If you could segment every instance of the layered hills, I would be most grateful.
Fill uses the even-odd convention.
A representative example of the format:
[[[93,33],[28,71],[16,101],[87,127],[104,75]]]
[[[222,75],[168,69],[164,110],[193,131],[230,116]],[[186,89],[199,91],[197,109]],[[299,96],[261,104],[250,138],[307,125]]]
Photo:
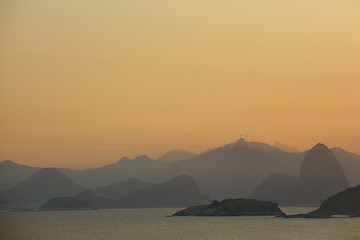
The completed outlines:
[[[106,186],[98,188],[94,191],[96,194],[105,198],[114,199],[120,199],[124,197],[137,190],[140,190],[147,189],[157,184],[151,183],[145,183],[135,178],[131,178],[124,182],[120,181],[118,181]]]
[[[162,207],[181,207],[193,204],[201,203],[210,201],[210,198],[205,195],[201,193],[195,181],[190,177],[186,175],[182,175],[174,178],[167,182],[158,184],[152,187],[135,191],[127,196],[121,200],[121,204],[123,207],[132,208],[147,207],[145,208]]]
[[[303,155],[295,153],[287,153],[277,148],[262,143],[254,142],[246,142],[243,138],[235,142],[195,156],[190,159],[179,162],[173,165],[168,172],[176,175],[183,174],[187,174],[193,177],[199,185],[200,189],[215,199],[219,199],[237,197],[248,197],[251,192],[270,174],[276,172],[286,172],[290,174],[297,174]]]
[[[39,170],[34,174],[24,181],[16,185],[0,194],[0,204],[2,205],[12,203],[28,203],[41,204],[51,198],[63,196],[71,196],[85,189],[81,186],[76,184],[66,176],[57,169],[53,168],[45,168]]]
[[[183,207],[192,204],[197,204],[209,201],[209,198],[201,193],[193,179],[188,176],[178,176],[165,183],[155,184],[153,186],[146,189],[136,190],[125,197],[120,199],[108,199],[97,195],[92,191],[86,190],[72,197],[63,197],[51,199],[39,208],[41,210],[72,210],[95,209],[127,208],[143,208],[166,207]]]
[[[70,197],[59,197],[51,199],[42,205],[39,209],[41,211],[54,211],[77,210],[89,210],[108,209],[112,209],[121,208],[121,203],[119,200],[109,199],[104,198],[97,195],[92,191],[87,189],[74,196]]]
[[[103,167],[87,169],[83,171],[79,171],[68,169],[60,169],[63,173],[71,178],[75,182],[85,187],[90,189],[94,189],[105,186],[117,181],[124,181],[125,179],[134,178],[134,177],[147,182],[159,182],[168,180],[169,178],[162,177],[169,167],[170,163],[161,162],[154,160],[150,158],[146,155],[142,155],[132,159],[125,157],[121,158],[118,162],[104,166]]]
[[[0,163],[0,192],[2,192],[10,188],[23,181],[32,175],[41,168],[36,167],[32,167],[20,164],[18,164],[8,160],[5,161],[1,162]]]
[[[196,155],[180,150],[170,151],[156,161],[143,154],[133,159],[124,157],[115,163],[100,167],[88,169],[81,171],[69,169],[58,169],[77,184],[93,190],[100,196],[108,198],[122,198],[135,189],[144,189],[148,187],[138,187],[142,184],[135,181],[131,183],[125,183],[129,179],[134,178],[143,183],[159,183],[168,181],[177,175],[189,175],[195,180],[202,192],[214,199],[218,199],[247,197],[266,179],[273,173],[283,173],[272,176],[266,181],[268,185],[273,185],[271,181],[284,182],[285,188],[291,188],[289,183],[299,176],[299,172],[303,161],[308,151],[302,152],[287,152],[292,150],[281,144],[276,147],[258,142],[247,142],[242,138],[237,141]],[[0,163],[0,188],[4,191],[25,180],[40,169],[17,164],[9,161]],[[342,168],[351,187],[360,184],[360,155],[350,153],[340,148],[331,149]],[[112,186],[124,185],[120,193],[112,190]],[[280,187],[274,195],[281,196],[285,193]],[[294,196],[299,192],[295,189]],[[184,160],[179,159],[190,157]],[[268,186],[265,192],[269,191]],[[124,188],[129,188],[128,192]]]
[[[336,193],[349,187],[349,185],[343,170],[339,162],[331,150],[322,144],[317,144],[306,154],[300,169],[299,177],[290,176],[285,173],[270,175],[250,196],[250,198],[254,198],[271,201],[276,201],[281,205],[298,206],[296,205],[312,206],[316,206],[320,205],[321,201]]]

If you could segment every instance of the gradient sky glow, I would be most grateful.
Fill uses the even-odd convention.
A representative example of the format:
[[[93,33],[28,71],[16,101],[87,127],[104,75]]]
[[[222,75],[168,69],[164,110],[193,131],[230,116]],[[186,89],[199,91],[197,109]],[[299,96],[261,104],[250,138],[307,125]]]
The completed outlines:
[[[332,147],[338,146],[360,154],[360,0],[273,1],[253,0],[206,1],[202,0],[183,1],[163,0],[156,1],[134,0],[125,1],[65,0],[58,1],[46,0],[1,0],[0,5],[0,161],[10,160],[28,165],[66,167],[82,169],[114,162],[124,155],[132,157],[145,153],[154,158],[173,148],[198,152],[228,143],[242,134],[255,137],[259,141],[271,144],[277,140],[304,150],[320,142]]]

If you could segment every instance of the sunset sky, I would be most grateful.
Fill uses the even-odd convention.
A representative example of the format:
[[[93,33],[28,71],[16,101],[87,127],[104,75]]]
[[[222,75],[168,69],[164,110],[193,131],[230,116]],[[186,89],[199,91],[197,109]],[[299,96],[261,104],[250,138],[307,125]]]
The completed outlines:
[[[144,153],[155,159],[174,147],[199,153],[207,149],[230,143],[242,134],[252,136],[258,141],[272,144],[276,141],[305,150],[320,142],[332,147],[338,146],[360,155],[360,0],[292,0],[228,0],[220,1],[198,0],[185,1],[165,0],[107,0],[103,1],[87,0],[0,0],[0,161],[9,160],[33,166],[67,167],[81,169],[112,163],[124,156],[133,157]]]

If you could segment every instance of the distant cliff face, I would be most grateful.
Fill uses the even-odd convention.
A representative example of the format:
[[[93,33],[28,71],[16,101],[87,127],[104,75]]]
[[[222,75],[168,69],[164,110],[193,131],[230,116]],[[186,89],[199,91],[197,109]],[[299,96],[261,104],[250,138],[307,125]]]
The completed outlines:
[[[276,201],[281,205],[304,206],[316,206],[320,205],[322,201],[334,194],[343,190],[349,187],[349,185],[342,168],[335,156],[324,144],[316,144],[305,156],[300,169],[299,177],[292,177],[285,174],[274,174],[267,178],[250,196],[257,199]]]

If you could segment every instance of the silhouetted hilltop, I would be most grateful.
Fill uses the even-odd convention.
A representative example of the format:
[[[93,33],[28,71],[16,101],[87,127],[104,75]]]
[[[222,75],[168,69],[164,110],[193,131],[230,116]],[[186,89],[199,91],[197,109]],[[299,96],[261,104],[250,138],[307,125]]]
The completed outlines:
[[[173,216],[281,216],[285,214],[282,211],[278,206],[277,203],[269,202],[262,201],[253,199],[227,199],[220,202],[214,201],[210,204],[189,207],[185,209],[179,211],[173,214]]]
[[[132,160],[134,162],[138,162],[136,163],[143,162],[154,161],[154,160],[150,158],[146,155],[141,155],[137,157]]]
[[[131,161],[131,159],[125,156],[126,157],[122,157],[117,163],[122,163]]]
[[[209,198],[201,193],[197,185],[191,177],[184,175],[173,178],[169,181],[164,183],[158,184],[150,188],[136,191],[130,194],[121,200],[121,206],[128,208],[133,208],[160,207],[178,207],[185,206],[191,204],[197,204],[203,202],[209,201]]]
[[[336,158],[334,154],[324,145],[319,143],[314,147],[307,153],[301,166],[300,171],[299,178],[303,187],[305,196],[308,196],[309,203],[316,203],[320,204],[320,200],[323,200],[334,194],[343,190],[349,187],[348,182],[341,166],[339,162]]]
[[[0,169],[5,167],[9,167],[20,166],[20,164],[18,164],[9,160],[5,160],[5,161],[0,162]],[[26,165],[21,165],[24,166]]]
[[[95,210],[99,209],[98,197],[92,191],[88,190],[84,190],[84,191],[73,197],[60,197],[51,199],[42,205],[39,209],[41,211],[53,211],[74,210]]]
[[[148,156],[144,154],[145,155],[140,155],[136,157],[133,159],[131,159],[127,157],[126,156],[121,158],[117,163],[110,165],[125,164],[134,164],[145,163],[154,162],[154,160],[149,157]]]
[[[305,182],[316,183],[323,183],[327,185],[332,185],[333,188],[337,188],[336,192],[349,186],[343,170],[339,162],[331,150],[324,145],[319,143],[315,146],[306,154],[301,166],[299,176],[301,180]]]
[[[195,155],[194,153],[189,152],[182,150],[175,149],[169,151],[159,158],[158,157],[157,161],[164,162],[178,162],[184,160],[189,159]]]
[[[332,152],[324,144],[318,144],[306,153],[300,169],[300,175],[298,178],[289,176],[285,174],[274,174],[269,176],[249,197],[265,200],[275,201],[282,205],[300,206],[319,206],[322,200],[348,187],[348,183],[340,164]]]
[[[7,160],[6,161],[0,162],[0,192],[2,192],[10,188],[23,181],[32,175],[37,171],[40,169],[37,167],[32,167],[20,164]]]
[[[42,211],[53,211],[74,210],[88,210],[109,209],[120,208],[120,201],[116,200],[108,199],[97,196],[93,191],[87,189],[74,196],[70,197],[60,197],[51,199],[41,206],[39,210]]]
[[[62,196],[70,196],[75,194],[84,189],[80,186],[74,183],[57,169],[53,168],[45,168],[39,170],[33,175],[26,180],[20,183],[4,192],[0,196],[0,204],[15,203],[23,202],[32,203],[36,203],[40,204],[52,198]]]
[[[102,187],[95,190],[96,194],[105,198],[114,199],[120,199],[128,195],[136,190],[144,189],[148,189],[156,184],[150,183],[144,183],[141,181],[135,178],[131,178],[124,182],[121,181],[115,182],[107,186]]]

